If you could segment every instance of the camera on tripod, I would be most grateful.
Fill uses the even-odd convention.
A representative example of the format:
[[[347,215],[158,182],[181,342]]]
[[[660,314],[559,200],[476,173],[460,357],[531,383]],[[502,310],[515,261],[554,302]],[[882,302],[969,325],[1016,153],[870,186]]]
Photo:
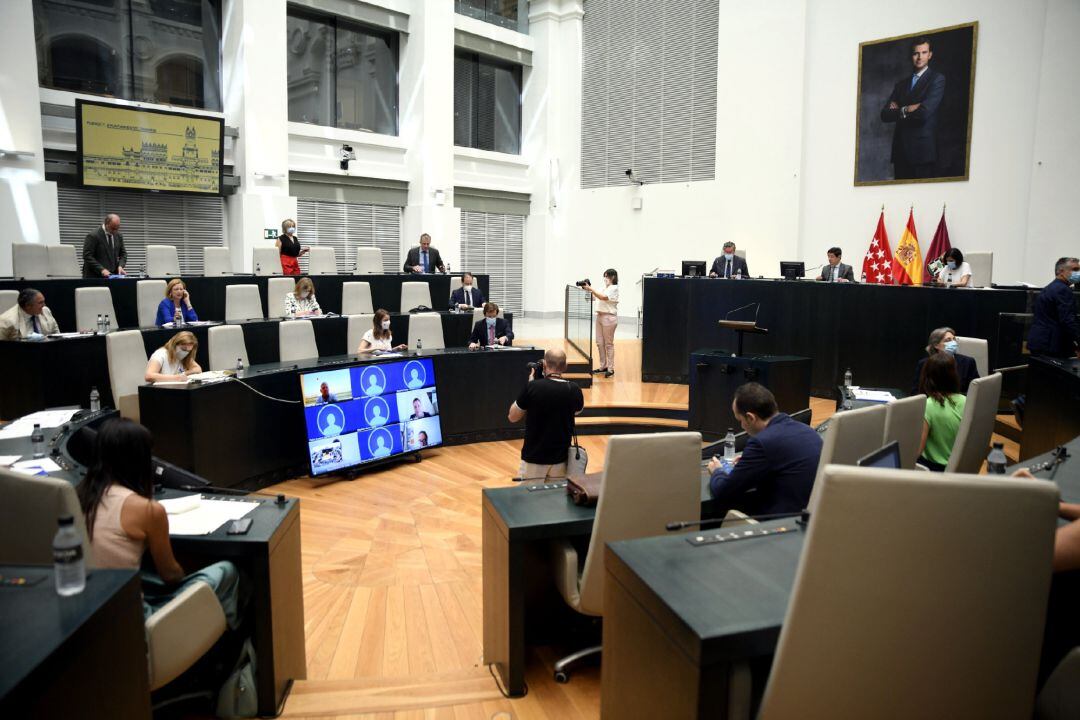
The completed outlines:
[[[576,282],[575,285],[579,287],[584,288],[587,286],[591,286],[591,282],[588,278],[584,279],[584,280]]]

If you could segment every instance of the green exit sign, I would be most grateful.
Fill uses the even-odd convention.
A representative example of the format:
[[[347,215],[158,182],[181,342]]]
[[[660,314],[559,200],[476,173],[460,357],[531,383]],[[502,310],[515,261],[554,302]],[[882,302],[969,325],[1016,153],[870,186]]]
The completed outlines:
[[[272,228],[265,228],[264,231],[264,239],[271,239],[276,240],[279,236],[279,230]]]

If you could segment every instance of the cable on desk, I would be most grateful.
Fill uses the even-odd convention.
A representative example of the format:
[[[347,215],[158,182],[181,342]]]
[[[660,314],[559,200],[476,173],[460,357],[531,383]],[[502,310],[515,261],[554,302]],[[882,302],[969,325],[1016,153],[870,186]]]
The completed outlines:
[[[302,404],[303,400],[293,400],[274,397],[266,394],[256,389],[245,382],[237,378],[233,378],[235,382],[240,384],[256,394],[270,400],[290,404]]]
[[[502,686],[493,669],[493,664],[489,663],[487,666],[499,692],[505,699],[514,699]],[[520,697],[525,697],[528,693],[528,684],[523,679],[524,691]]]

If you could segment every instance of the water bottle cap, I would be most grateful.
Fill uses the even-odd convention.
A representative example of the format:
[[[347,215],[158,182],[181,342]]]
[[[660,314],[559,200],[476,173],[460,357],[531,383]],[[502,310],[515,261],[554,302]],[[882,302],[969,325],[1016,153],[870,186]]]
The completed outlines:
[[[993,449],[1003,449],[1004,445],[1002,442],[993,442],[992,445]]]
[[[58,525],[62,527],[70,526],[74,524],[74,518],[71,516],[63,516],[58,518]]]

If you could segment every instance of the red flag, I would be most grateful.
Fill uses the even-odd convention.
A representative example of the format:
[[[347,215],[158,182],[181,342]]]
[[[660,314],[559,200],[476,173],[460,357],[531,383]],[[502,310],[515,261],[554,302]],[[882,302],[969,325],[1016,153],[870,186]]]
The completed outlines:
[[[883,210],[878,221],[877,228],[864,259],[862,270],[866,283],[893,284],[892,269],[892,254],[884,222],[884,215]]]
[[[896,284],[901,285],[921,285],[923,276],[923,265],[912,209],[893,258],[893,277]]]
[[[927,276],[932,278],[937,274],[936,269],[932,269],[931,265],[937,261],[943,255],[952,248],[946,223],[944,208],[943,207],[942,215],[927,254],[926,259],[926,266]]]

